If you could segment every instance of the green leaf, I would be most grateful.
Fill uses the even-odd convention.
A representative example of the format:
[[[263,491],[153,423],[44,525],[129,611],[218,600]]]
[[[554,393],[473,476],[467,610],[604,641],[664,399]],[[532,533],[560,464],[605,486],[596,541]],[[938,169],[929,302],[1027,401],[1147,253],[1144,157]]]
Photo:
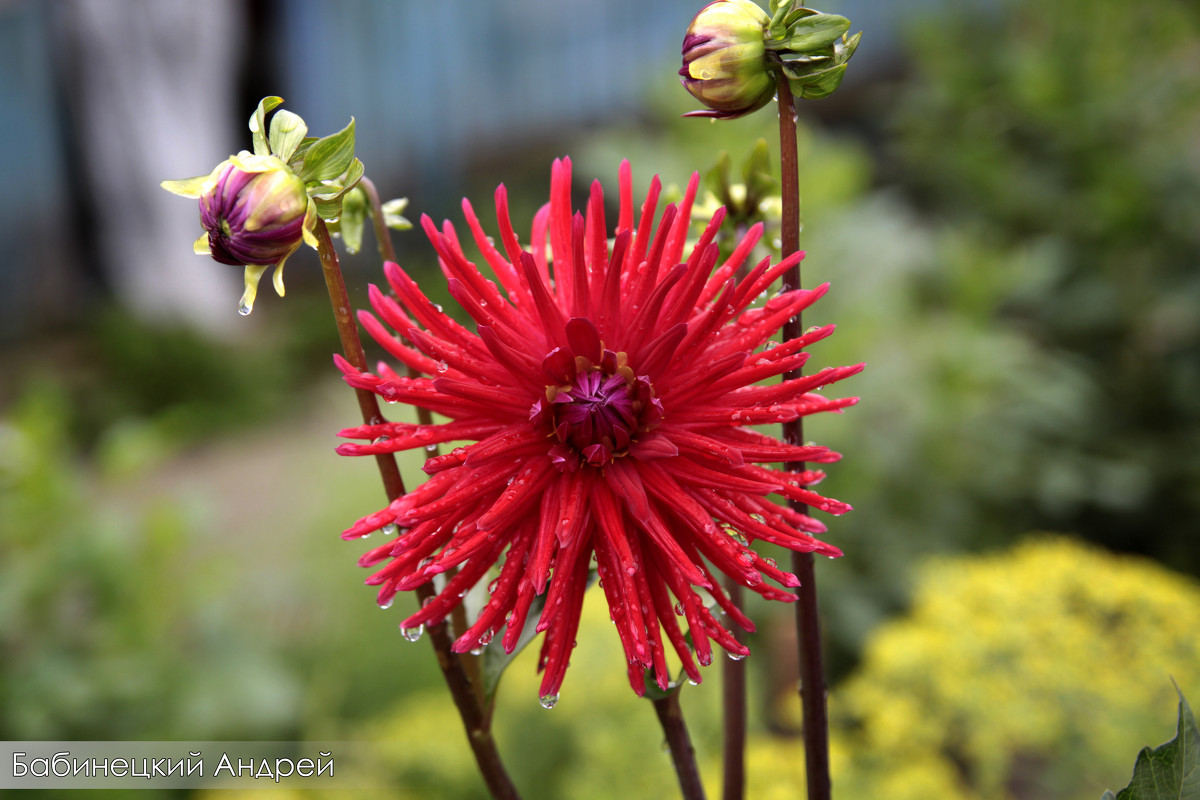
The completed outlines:
[[[367,213],[367,200],[365,194],[361,188],[356,188],[347,193],[343,198],[340,220],[340,233],[347,250],[351,254],[357,253],[361,248],[364,224]]]
[[[408,230],[412,228],[412,223],[402,215],[408,205],[408,198],[397,198],[382,204],[382,208],[385,226],[390,229],[401,230]]]
[[[362,162],[355,158],[346,172],[335,181],[330,181],[323,183],[314,182],[308,189],[310,197],[317,203],[318,214],[324,219],[331,220],[340,216],[342,201],[346,194],[357,185],[364,172]]]
[[[300,116],[286,110],[281,109],[275,113],[270,122],[269,146],[273,154],[285,162],[289,161],[306,136],[307,132],[307,125]]]
[[[810,52],[830,46],[847,32],[851,23],[847,18],[837,15],[823,13],[802,18],[789,31],[790,35],[786,42],[787,49],[799,52]]]
[[[354,159],[355,139],[355,122],[353,117],[349,124],[339,132],[317,140],[308,149],[300,175],[305,182],[327,180],[340,176],[350,168]]]
[[[1180,691],[1177,730],[1175,739],[1155,749],[1146,746],[1138,755],[1130,784],[1118,793],[1113,800],[1200,800],[1200,734],[1192,711]],[[1110,791],[1104,798],[1113,797]]]
[[[848,64],[845,63],[808,75],[801,79],[788,79],[794,96],[805,99],[820,99],[827,96],[837,89],[843,78]]]
[[[728,174],[731,162],[729,154],[725,151],[721,151],[714,166],[704,174],[704,185],[723,205],[728,203],[730,194]]]
[[[270,149],[265,135],[266,127],[266,115],[282,103],[282,98],[277,96],[269,96],[263,98],[249,120],[249,128],[252,134],[253,150],[256,155],[270,155]]]
[[[503,672],[508,666],[536,635],[537,623],[545,604],[546,594],[534,598],[526,618],[524,626],[512,653],[505,653],[501,641],[502,635],[497,637],[485,647],[482,656],[482,677],[485,697],[490,704],[494,697],[499,685]]]
[[[773,175],[771,167],[768,146],[765,139],[760,138],[756,142],[753,149],[743,165],[742,176],[747,189],[747,197],[761,197],[773,191],[776,186],[776,181]]]
[[[293,154],[287,162],[289,167],[298,172],[302,166],[308,151],[314,143],[318,141],[317,137],[304,137]]]

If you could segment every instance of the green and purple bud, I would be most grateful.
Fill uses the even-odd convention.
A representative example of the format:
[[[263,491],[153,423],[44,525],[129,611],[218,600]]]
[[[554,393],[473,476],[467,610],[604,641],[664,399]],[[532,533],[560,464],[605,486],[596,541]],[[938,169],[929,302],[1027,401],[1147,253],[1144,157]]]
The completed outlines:
[[[281,161],[273,156],[256,157],[247,154],[227,160],[219,166],[207,182],[199,199],[201,223],[206,232],[209,252],[215,260],[223,264],[272,266],[285,259],[302,244],[308,198],[304,183]]]
[[[172,193],[199,200],[200,221],[205,231],[192,245],[195,253],[209,255],[219,263],[245,266],[245,289],[239,310],[243,314],[251,313],[259,281],[266,270],[274,266],[273,283],[278,295],[284,296],[282,270],[285,260],[303,244],[317,248],[316,228],[319,220],[360,230],[366,206],[362,202],[343,212],[343,200],[354,191],[363,174],[363,165],[354,155],[354,119],[340,132],[319,139],[307,136],[307,126],[299,116],[278,108],[282,98],[264,97],[249,121],[254,153],[243,151],[219,164],[210,174],[189,179],[163,181],[161,185]]]
[[[765,35],[770,19],[762,9],[748,0],[715,0],[700,11],[689,25],[682,47],[683,65],[679,72],[684,89],[709,108],[692,112],[685,115],[726,119],[738,117],[764,107],[775,95],[775,81],[766,61]]]
[[[776,95],[777,77],[782,72],[793,95],[799,98],[818,99],[832,93],[840,84],[848,62],[856,49],[862,33],[846,36],[851,22],[843,17],[798,5],[792,0],[770,0],[770,14],[749,0],[716,0],[703,8],[691,22],[682,45],[683,65],[679,72],[683,86],[707,107],[684,115],[731,120],[765,106]]]

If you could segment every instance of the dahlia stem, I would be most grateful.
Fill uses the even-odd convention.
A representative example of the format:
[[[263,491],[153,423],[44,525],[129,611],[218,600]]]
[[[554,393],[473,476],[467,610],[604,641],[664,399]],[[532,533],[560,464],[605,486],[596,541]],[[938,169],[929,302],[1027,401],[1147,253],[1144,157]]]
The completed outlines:
[[[802,584],[797,589],[796,624],[799,647],[800,686],[806,759],[807,800],[829,800],[831,793],[828,747],[828,722],[824,673],[813,554],[794,552],[792,556],[792,570]],[[780,130],[782,207],[781,221],[782,257],[787,257],[799,251],[799,192],[796,114],[794,101],[788,81],[781,69],[776,72]],[[783,424],[784,442],[796,445],[804,444],[803,417]],[[800,267],[798,263],[783,276],[783,291],[798,290],[801,284]],[[801,315],[797,314],[783,328],[783,339],[789,340],[800,336],[804,330]],[[804,514],[808,507],[789,499],[789,506]],[[785,468],[793,472],[803,471],[803,463],[788,463]],[[800,378],[800,369],[785,374],[785,380]]]
[[[665,696],[652,701],[667,742],[679,783],[683,800],[706,800],[695,756],[695,751],[690,739],[679,702],[679,690],[671,692]]]
[[[371,210],[371,216],[380,256],[385,261],[396,262],[396,256],[389,231],[386,225],[380,196],[373,182],[363,175],[359,182],[367,197]],[[428,414],[428,409],[418,409]]]
[[[746,660],[725,659],[723,667],[723,800],[742,800],[745,792],[745,761],[744,757],[746,734]],[[734,606],[741,607],[742,597],[741,587],[734,579],[727,577],[724,582],[728,597]],[[735,638],[741,641],[740,632],[731,626]]]
[[[519,800],[519,795],[504,767],[490,729],[489,715],[485,715],[478,702],[474,688],[464,669],[461,659],[451,649],[451,642],[445,622],[426,626],[442,672],[464,725],[471,748],[489,791],[496,800]],[[318,242],[318,251],[344,355],[348,362],[360,370],[368,370],[365,355],[354,319],[337,255],[325,222],[318,220],[315,231]],[[388,499],[392,501],[407,493],[393,454],[382,454],[375,457]],[[362,389],[355,389],[364,423],[379,424],[384,422],[375,394]],[[429,585],[417,588],[418,601],[423,602],[435,594]],[[381,253],[386,240],[389,252],[391,245],[384,228],[380,243]],[[368,190],[368,198],[372,195],[373,186]],[[382,221],[382,213],[376,218]],[[377,223],[376,232],[381,232]]]
[[[389,230],[386,224],[380,196],[373,182],[364,175],[359,183],[366,195],[370,209],[374,232],[380,257],[385,262],[396,262],[396,255]],[[480,660],[476,655],[459,655],[458,657],[470,681],[478,704],[484,711],[485,720],[490,718],[490,710],[483,686]],[[458,603],[451,612],[452,616],[453,629],[460,634],[468,629],[465,607]],[[423,425],[429,425],[433,423],[431,411],[422,407],[417,407],[418,422]],[[410,378],[417,378],[420,374],[410,366],[406,371]],[[452,568],[445,573],[446,581],[450,579],[457,570]]]

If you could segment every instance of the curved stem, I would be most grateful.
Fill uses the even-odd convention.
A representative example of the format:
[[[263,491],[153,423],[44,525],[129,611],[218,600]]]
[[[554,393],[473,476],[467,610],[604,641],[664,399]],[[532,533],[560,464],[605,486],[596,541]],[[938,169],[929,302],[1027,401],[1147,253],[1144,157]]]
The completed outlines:
[[[493,797],[497,800],[519,800],[519,795],[504,767],[490,729],[490,722],[477,701],[475,691],[459,657],[451,649],[452,642],[445,621],[427,628],[442,672],[464,725],[469,742],[481,773]],[[337,255],[327,228],[319,219],[315,231],[318,242],[318,251],[344,355],[348,362],[363,371],[367,370],[366,358],[352,313]],[[405,494],[405,488],[393,454],[375,456],[389,502]],[[374,394],[366,390],[355,389],[364,423],[379,424],[384,421]],[[417,597],[421,603],[434,594],[432,587],[427,585],[417,589]]]
[[[797,588],[796,621],[800,663],[800,693],[803,715],[808,800],[829,800],[832,791],[829,771],[827,707],[813,553],[792,553],[792,569],[802,584]],[[799,187],[795,105],[787,79],[781,70],[776,72],[780,128],[782,207],[781,224],[782,254],[784,258],[799,251]],[[784,442],[801,446],[804,442],[803,416],[783,425]],[[800,337],[804,329],[800,314],[783,326],[784,340]],[[783,291],[800,289],[800,268],[798,264],[783,276]],[[806,506],[789,499],[789,505],[800,513],[807,512]],[[788,463],[787,470],[795,472],[804,470],[803,463]],[[785,374],[785,379],[800,378],[800,370]]]
[[[380,196],[373,182],[364,175],[359,182],[367,197],[371,212],[374,230],[381,258],[385,261],[396,262],[396,256],[388,228],[385,223]]]
[[[679,782],[683,800],[706,800],[695,756],[695,751],[691,743],[679,702],[679,691],[675,690],[665,696],[652,701],[667,742]]]
[[[723,787],[722,794],[723,800],[742,800],[745,793],[746,692],[746,672],[747,662],[743,660],[725,659],[723,667]],[[741,585],[727,575],[724,582],[726,591],[732,604],[741,608],[742,598]],[[742,641],[742,634],[736,627],[730,626],[735,639]]]

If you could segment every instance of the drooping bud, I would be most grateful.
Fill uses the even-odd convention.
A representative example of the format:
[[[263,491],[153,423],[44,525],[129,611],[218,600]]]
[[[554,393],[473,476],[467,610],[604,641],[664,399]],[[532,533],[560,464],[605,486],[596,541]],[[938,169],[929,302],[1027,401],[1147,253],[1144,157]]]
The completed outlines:
[[[716,0],[703,8],[689,24],[682,48],[683,64],[679,72],[683,87],[709,108],[692,112],[686,115],[727,119],[738,117],[763,107],[774,97],[775,82],[766,62],[765,33],[770,20],[763,10],[748,0]]]
[[[282,103],[281,97],[264,97],[249,121],[254,153],[243,151],[221,163],[209,175],[181,180],[162,181],[163,188],[182,196],[199,199],[200,218],[205,231],[193,245],[195,253],[210,255],[220,263],[245,266],[245,289],[238,312],[250,314],[262,274],[274,265],[273,283],[278,295],[283,296],[282,266],[288,257],[303,244],[318,248],[315,230],[319,219],[335,223],[342,215],[344,198],[358,183],[363,174],[363,165],[354,155],[354,119],[340,132],[323,138],[307,137],[307,126],[299,116],[284,110],[275,111],[268,128],[266,117]]]

